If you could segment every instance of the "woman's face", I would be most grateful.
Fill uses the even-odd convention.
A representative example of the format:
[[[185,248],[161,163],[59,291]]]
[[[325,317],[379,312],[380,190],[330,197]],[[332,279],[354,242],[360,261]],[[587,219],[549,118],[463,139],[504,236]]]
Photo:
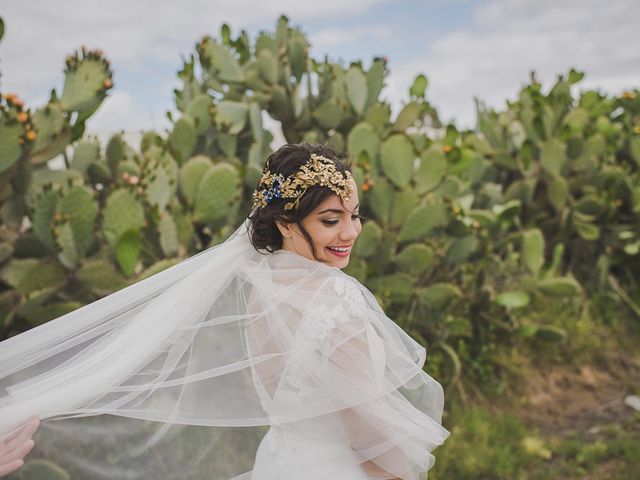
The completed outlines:
[[[318,258],[323,260],[328,264],[342,269],[348,265],[352,247],[362,228],[359,213],[359,202],[357,185],[354,180],[350,179],[353,193],[347,202],[343,205],[341,199],[336,194],[332,195],[321,203],[308,215],[301,222],[311,238]],[[306,239],[296,224],[280,225],[279,229],[283,235],[283,249],[292,251],[312,260],[316,260]]]

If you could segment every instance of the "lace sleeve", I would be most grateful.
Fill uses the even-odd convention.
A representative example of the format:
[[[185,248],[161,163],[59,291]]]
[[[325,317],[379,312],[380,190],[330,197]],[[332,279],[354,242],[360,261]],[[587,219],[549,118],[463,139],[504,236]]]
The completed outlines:
[[[434,464],[434,457],[429,453],[449,435],[440,424],[443,393],[439,384],[421,370],[422,364],[417,365],[406,343],[411,342],[398,326],[385,316],[370,293],[356,283],[340,279],[332,284],[337,297],[335,305],[341,305],[346,314],[323,317],[337,319],[324,327],[326,331],[323,354],[332,379],[332,386],[345,405],[340,411],[346,434],[353,450],[358,454],[367,473],[375,478],[416,480]],[[405,395],[420,399],[412,403]],[[415,352],[422,348],[414,342]]]

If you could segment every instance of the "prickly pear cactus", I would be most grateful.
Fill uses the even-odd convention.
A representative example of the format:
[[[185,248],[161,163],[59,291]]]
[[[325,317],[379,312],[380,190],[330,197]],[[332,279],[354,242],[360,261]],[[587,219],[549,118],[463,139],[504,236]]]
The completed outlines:
[[[33,120],[29,110],[24,108],[24,102],[16,94],[4,93],[0,99],[0,174],[5,174],[8,170],[16,168],[30,146],[36,140],[36,134],[33,128]]]
[[[107,197],[102,214],[103,218],[102,226],[105,237],[108,243],[114,246],[125,232],[132,230],[139,231],[144,226],[145,218],[143,206],[133,193],[129,189],[121,188],[114,191]]]
[[[67,59],[64,88],[32,114],[16,95],[4,95],[0,104],[0,215],[6,229],[0,229],[0,275],[8,288],[0,293],[0,312],[8,333],[15,333],[77,303],[84,303],[158,271],[229,235],[250,209],[252,192],[272,147],[273,134],[265,129],[267,119],[278,121],[287,142],[324,142],[353,161],[364,225],[346,271],[367,285],[388,314],[418,340],[432,345],[432,362],[456,380],[463,365],[483,362],[484,346],[521,337],[560,341],[565,337],[559,327],[522,320],[518,311],[531,306],[536,296],[560,297],[578,302],[590,291],[622,288],[610,278],[633,279],[640,256],[640,175],[640,98],[636,89],[615,98],[587,90],[574,99],[570,90],[584,75],[571,69],[546,93],[533,76],[504,111],[496,112],[477,102],[478,130],[461,132],[454,124],[443,124],[428,98],[428,78],[417,74],[398,113],[392,116],[390,104],[379,97],[388,74],[386,57],[346,65],[311,58],[305,34],[282,15],[272,32],[260,32],[253,45],[244,31],[234,36],[226,24],[217,36],[202,37],[177,74],[181,85],[174,91],[177,113],[168,114],[172,125],[167,133],[145,132],[139,146],[130,145],[118,134],[103,147],[83,134],[85,123],[113,86],[110,65],[100,51],[81,49]],[[65,169],[53,171],[46,162],[65,152]],[[43,276],[36,275],[38,265],[46,265]]]
[[[195,194],[194,203],[194,219],[198,221],[208,223],[225,218],[228,214],[228,210],[235,201],[239,200],[241,192],[240,187],[240,179],[237,171],[233,166],[223,163],[209,167],[198,184]]]
[[[100,105],[106,96],[107,91],[112,88],[113,84],[109,61],[105,58],[100,50],[88,50],[82,46],[80,51],[68,56],[66,60],[65,81],[60,100],[60,104],[63,110],[77,112],[85,117],[94,112]]]
[[[87,253],[95,240],[96,219],[98,212],[98,204],[94,197],[93,192],[84,187],[73,187],[56,202],[56,210],[53,216],[53,232],[59,251],[59,261],[68,268],[74,268]]]

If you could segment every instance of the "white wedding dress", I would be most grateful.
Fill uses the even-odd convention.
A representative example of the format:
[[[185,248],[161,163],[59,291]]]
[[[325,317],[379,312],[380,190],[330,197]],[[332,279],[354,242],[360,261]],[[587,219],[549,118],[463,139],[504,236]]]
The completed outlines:
[[[347,440],[337,415],[329,415],[325,418],[321,417],[311,420],[301,421],[297,424],[283,427],[273,426],[263,439],[257,451],[256,460],[253,470],[248,478],[252,480],[277,480],[316,478],[325,478],[335,480],[368,480],[372,478],[365,473]]]
[[[365,472],[350,445],[345,431],[343,422],[338,413],[331,413],[282,425],[273,425],[262,440],[257,451],[255,465],[250,477],[251,480],[275,480],[302,479],[311,476],[335,480],[366,480],[370,478]],[[265,410],[276,409],[284,409],[304,402],[305,397],[314,394],[313,366],[308,363],[315,361],[313,356],[304,354],[318,346],[326,336],[328,329],[335,326],[338,316],[324,305],[318,305],[305,313],[295,336],[295,347],[282,372],[276,395],[273,399],[263,390],[263,395]],[[376,345],[375,357],[378,358],[385,353]],[[279,261],[277,255],[291,255],[282,251],[275,254],[274,261]],[[258,377],[256,384],[261,384]]]
[[[342,480],[367,480],[371,478],[396,478],[396,473],[385,477],[370,477],[361,465],[365,460],[370,459],[381,466],[387,466],[403,478],[418,478],[410,448],[422,448],[423,467],[425,471],[433,465],[434,458],[427,451],[443,441],[449,433],[439,424],[443,397],[440,385],[425,374],[419,376],[424,383],[418,384],[426,412],[414,408],[396,392],[396,396],[382,394],[387,359],[383,340],[370,318],[370,309],[359,282],[332,267],[316,286],[298,324],[293,329],[293,345],[283,366],[278,364],[254,369],[254,381],[258,388],[265,411],[275,414],[302,409],[325,390],[332,391],[343,381],[351,382],[364,392],[362,404],[343,396],[352,408],[283,424],[274,424],[262,440],[257,451],[254,469],[247,478],[255,480],[321,479]],[[287,251],[278,251],[269,260],[274,271],[302,265],[315,270],[314,262]],[[268,350],[279,342],[271,340],[269,331],[253,331],[247,330],[249,351],[256,355],[256,350],[251,348],[259,337],[262,348]],[[424,362],[424,349],[419,348],[414,362],[421,367]],[[411,435],[422,436],[423,445],[410,445]],[[393,431],[394,426],[404,426],[407,431]],[[397,448],[404,443],[410,450]],[[394,334],[404,333],[396,326]],[[341,379],[335,372],[349,376]]]
[[[14,432],[29,416],[36,415],[42,419],[30,457],[50,459],[79,479],[280,480],[368,480],[364,465],[383,474],[370,477],[418,480],[436,461],[431,452],[450,435],[441,424],[444,399],[442,386],[423,370],[427,351],[385,314],[370,291],[341,270],[284,250],[260,255],[248,241],[246,222],[226,241],[138,283],[0,343],[0,440]]]

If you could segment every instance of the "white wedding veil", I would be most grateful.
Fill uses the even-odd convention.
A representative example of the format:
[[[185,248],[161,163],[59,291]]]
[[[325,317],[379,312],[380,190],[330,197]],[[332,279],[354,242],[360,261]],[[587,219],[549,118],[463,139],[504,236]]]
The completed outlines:
[[[34,437],[36,445],[23,469],[67,471],[72,479],[166,479],[249,480],[259,445],[269,428],[284,428],[317,418],[339,418],[354,463],[371,462],[398,478],[415,479],[434,464],[432,452],[450,434],[441,424],[443,397],[441,385],[423,371],[427,351],[384,314],[373,296],[364,286],[337,268],[282,250],[272,253],[257,253],[248,238],[248,218],[227,240],[146,279],[0,343],[0,440],[10,435],[36,414],[42,422]],[[284,444],[277,454],[291,453]],[[314,480],[314,471],[304,477]]]

